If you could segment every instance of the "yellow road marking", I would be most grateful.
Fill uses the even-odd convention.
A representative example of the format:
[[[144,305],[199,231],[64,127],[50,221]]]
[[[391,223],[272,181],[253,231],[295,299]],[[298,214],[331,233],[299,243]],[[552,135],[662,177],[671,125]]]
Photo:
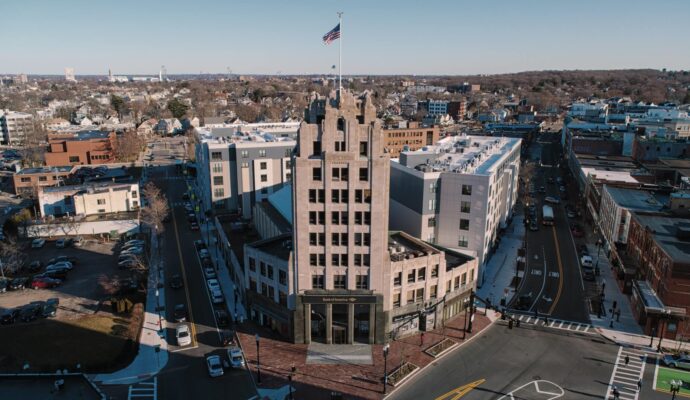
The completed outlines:
[[[434,400],[457,400],[459,399],[471,391],[476,387],[480,385],[485,382],[485,379],[481,379],[454,389],[445,394],[438,397]]]
[[[189,286],[187,281],[184,262],[183,262],[180,243],[177,224],[175,215],[174,210],[174,206],[169,210],[172,214],[172,219],[174,228],[174,232],[176,241],[182,276],[184,283],[184,289],[188,306],[188,312],[191,332],[192,346],[197,346],[196,335],[196,330],[194,320],[193,318],[192,305],[189,294],[188,289]]]
[[[563,269],[558,242],[556,234],[555,227],[552,227],[552,231],[554,239],[554,242],[559,270],[559,281],[558,290],[555,298],[549,310],[549,314],[552,314],[561,296],[563,287],[563,275],[564,277]]]

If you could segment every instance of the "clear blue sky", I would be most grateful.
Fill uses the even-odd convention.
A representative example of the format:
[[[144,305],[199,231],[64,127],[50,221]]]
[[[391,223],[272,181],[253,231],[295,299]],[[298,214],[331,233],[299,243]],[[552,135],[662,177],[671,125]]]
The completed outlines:
[[[687,44],[690,37],[690,1],[586,0],[471,0],[184,0],[2,0],[0,31],[0,73],[25,73],[62,74],[64,67],[73,66],[78,74],[106,74],[110,67],[114,74],[156,74],[162,64],[170,73],[222,73],[230,67],[234,73],[327,73],[338,60],[338,42],[324,47],[320,38],[337,24],[336,11],[344,10],[343,37],[343,71],[347,74],[484,74],[550,69],[594,69],[647,68],[690,69],[690,51]]]

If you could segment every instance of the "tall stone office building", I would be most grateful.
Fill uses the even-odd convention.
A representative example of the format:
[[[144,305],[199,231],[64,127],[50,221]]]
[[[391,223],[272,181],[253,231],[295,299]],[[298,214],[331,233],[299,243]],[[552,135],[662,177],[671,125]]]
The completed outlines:
[[[342,89],[339,94],[333,93],[326,99],[313,99],[301,125],[293,165],[294,267],[295,319],[295,341],[308,343],[315,340],[331,343],[382,342],[384,337],[383,290],[391,281],[388,252],[389,156],[384,151],[384,138],[381,123],[376,118],[375,108],[368,94],[359,98]]]

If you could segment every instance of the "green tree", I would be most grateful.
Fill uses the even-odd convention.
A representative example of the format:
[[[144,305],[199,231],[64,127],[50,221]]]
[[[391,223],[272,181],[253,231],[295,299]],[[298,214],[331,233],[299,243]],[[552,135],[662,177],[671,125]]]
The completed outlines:
[[[189,108],[188,106],[177,99],[172,99],[167,103],[167,108],[172,114],[175,118],[180,119],[185,115]]]

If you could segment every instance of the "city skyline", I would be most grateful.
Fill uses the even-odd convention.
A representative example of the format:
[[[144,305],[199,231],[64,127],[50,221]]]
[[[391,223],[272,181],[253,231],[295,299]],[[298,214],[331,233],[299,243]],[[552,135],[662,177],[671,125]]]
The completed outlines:
[[[107,75],[109,68],[115,75],[134,74],[157,75],[161,65],[166,65],[169,74],[225,73],[250,74],[332,74],[331,66],[338,63],[338,42],[324,47],[321,37],[338,23],[336,11],[343,11],[343,75],[466,75],[507,73],[536,70],[663,69],[687,69],[690,64],[690,54],[667,50],[681,47],[690,30],[682,19],[690,10],[690,4],[674,1],[664,2],[664,6],[648,7],[646,3],[617,1],[601,3],[583,2],[575,9],[564,3],[530,3],[517,9],[505,1],[476,4],[468,2],[438,2],[435,7],[421,8],[411,1],[372,4],[357,0],[345,4],[330,0],[316,7],[311,2],[285,3],[274,1],[258,3],[239,2],[230,4],[214,0],[203,0],[189,12],[180,1],[140,3],[128,0],[112,5],[75,0],[56,4],[40,1],[9,1],[3,8],[12,17],[0,25],[0,36],[13,39],[5,42],[5,59],[1,73],[63,75],[65,67],[74,67],[77,75]],[[664,26],[663,30],[651,29],[655,26]]]

